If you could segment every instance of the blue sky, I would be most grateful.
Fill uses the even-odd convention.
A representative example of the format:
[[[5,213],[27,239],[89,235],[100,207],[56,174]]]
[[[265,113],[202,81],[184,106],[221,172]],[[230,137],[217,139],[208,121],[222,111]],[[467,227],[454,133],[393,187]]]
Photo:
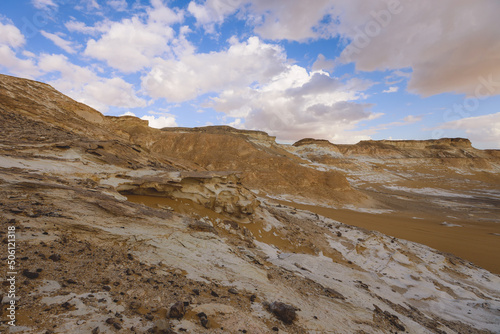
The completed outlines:
[[[368,139],[426,139],[444,137],[469,137],[478,148],[500,148],[500,24],[497,15],[500,11],[498,0],[444,0],[440,1],[380,0],[367,2],[362,0],[234,0],[152,1],[98,0],[72,1],[46,0],[22,0],[0,2],[0,72],[46,82],[78,101],[85,103],[110,116],[132,115],[149,120],[152,127],[181,126],[229,125],[240,128],[262,130],[277,137],[280,142],[292,142],[307,137],[327,139],[335,143],[353,143]]]

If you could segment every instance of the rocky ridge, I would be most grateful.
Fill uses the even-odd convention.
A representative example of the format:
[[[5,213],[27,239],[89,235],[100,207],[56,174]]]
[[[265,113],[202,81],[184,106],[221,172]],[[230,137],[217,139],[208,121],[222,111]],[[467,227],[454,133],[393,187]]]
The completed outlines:
[[[362,186],[375,169],[375,162],[358,157],[356,161],[335,160],[338,165],[319,164],[309,153],[278,144],[259,133],[223,129],[161,131],[149,128],[139,119],[105,117],[75,102],[45,85],[26,80],[0,76],[0,129],[4,135],[0,147],[0,219],[2,240],[6,240],[6,226],[16,225],[19,261],[17,327],[9,327],[6,322],[6,304],[1,308],[2,331],[33,333],[378,333],[398,332],[419,333],[497,333],[500,304],[499,277],[466,261],[419,244],[344,224],[334,219],[278,202],[265,195],[321,201],[331,194],[335,205],[376,204],[395,205]],[[389,168],[380,174],[387,178],[401,175]],[[275,184],[267,185],[265,181],[282,172]],[[293,176],[304,177],[306,181],[286,180]],[[348,164],[359,167],[339,171]],[[4,303],[7,283],[3,280]],[[212,157],[202,154],[207,151],[215,153]],[[495,173],[485,178],[495,180]]]

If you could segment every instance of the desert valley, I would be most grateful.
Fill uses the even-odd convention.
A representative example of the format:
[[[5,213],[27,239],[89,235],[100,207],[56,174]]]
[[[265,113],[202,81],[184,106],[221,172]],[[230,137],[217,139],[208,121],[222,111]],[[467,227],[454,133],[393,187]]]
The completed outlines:
[[[321,139],[303,139],[291,145],[281,144],[264,132],[240,130],[225,126],[152,129],[148,122],[132,116],[110,117],[75,101],[43,83],[2,75],[0,79],[0,212],[2,247],[8,248],[8,226],[16,227],[16,326],[9,326],[7,290],[10,282],[3,278],[2,332],[33,333],[444,333],[500,333],[500,150],[476,150],[467,139],[458,138],[421,141],[363,141],[354,145],[336,145]],[[6,273],[7,256],[1,262]]]

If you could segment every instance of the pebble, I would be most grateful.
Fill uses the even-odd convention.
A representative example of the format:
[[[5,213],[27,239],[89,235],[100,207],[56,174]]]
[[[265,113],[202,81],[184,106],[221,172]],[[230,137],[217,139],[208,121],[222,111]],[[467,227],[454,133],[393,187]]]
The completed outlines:
[[[179,301],[172,305],[169,312],[169,318],[173,318],[178,319],[182,318],[185,314],[185,307],[183,302]]]
[[[53,255],[49,256],[49,259],[55,262],[60,261],[61,257],[59,254],[51,254]]]
[[[296,312],[294,307],[281,302],[274,302],[269,305],[269,309],[275,316],[286,324],[291,324],[296,318]]]
[[[30,279],[35,279],[39,277],[39,273],[37,272],[30,272],[30,271],[26,269],[22,272],[23,276],[24,276]]]

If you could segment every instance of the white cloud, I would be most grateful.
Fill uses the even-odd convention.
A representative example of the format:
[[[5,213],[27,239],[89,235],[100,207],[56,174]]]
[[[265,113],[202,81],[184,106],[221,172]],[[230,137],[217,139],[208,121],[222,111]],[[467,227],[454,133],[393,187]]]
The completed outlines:
[[[313,71],[317,71],[321,70],[328,71],[332,71],[335,67],[336,64],[334,60],[330,60],[325,58],[324,54],[319,54],[316,61],[313,63],[312,68]]]
[[[194,0],[189,3],[188,10],[205,29],[210,33],[214,33],[214,25],[222,23],[226,17],[235,13],[239,12],[240,16],[245,18],[255,27],[253,31],[265,39],[280,40],[284,39],[293,40],[299,40],[313,39],[331,34],[327,28],[328,22],[322,22],[325,17],[329,15],[333,6],[333,0],[317,0],[313,1],[295,0],[287,0],[285,6],[283,1],[255,0],[207,0],[202,4],[197,4]]]
[[[78,3],[75,7],[75,9],[80,10],[92,11],[97,10],[101,8],[99,4],[98,4],[96,0],[82,0],[78,2]]]
[[[407,0],[319,0],[314,1],[294,0],[283,1],[255,0],[207,0],[199,4],[193,1],[189,4],[188,10],[209,32],[213,32],[215,24],[220,24],[229,16],[234,14],[247,20],[247,24],[254,27],[254,32],[265,39],[280,40],[285,39],[299,41],[336,36],[349,43],[338,63],[355,61],[357,70],[362,71],[412,69],[412,74],[407,87],[411,91],[426,96],[449,92],[473,96],[479,84],[479,77],[487,78],[491,75],[496,82],[500,82],[500,28],[498,24],[498,14],[500,10],[500,0],[444,0],[440,1],[426,0],[417,1]],[[318,63],[312,70],[326,69]],[[500,95],[500,88],[488,94]]]
[[[413,72],[408,86],[409,90],[425,96],[448,92],[462,93],[472,95],[479,84],[478,77],[491,75],[498,81],[500,77],[500,32],[497,15],[500,11],[500,2],[495,0],[443,0],[438,2],[430,0],[412,1],[406,0],[387,2],[383,1],[337,0],[335,4],[335,15],[338,19],[338,24],[332,27],[340,35],[352,41],[342,54],[342,61],[355,61],[357,70],[366,71],[412,68]],[[391,2],[401,5],[390,7]],[[492,94],[500,94],[499,89]]]
[[[236,12],[246,2],[243,0],[207,0],[203,5],[199,4],[198,5],[195,1],[191,1],[188,6],[188,12],[196,18],[198,24],[204,25],[205,30],[209,33],[214,33],[215,31],[214,25],[222,23],[227,16],[232,14]]]
[[[108,0],[107,3],[107,4],[115,9],[115,10],[120,11],[124,11],[126,10],[128,5],[127,4],[126,0]]]
[[[143,120],[148,120],[149,122],[149,126],[153,128],[157,128],[160,129],[166,127],[175,127],[179,126],[177,124],[174,116],[162,116],[158,117],[152,116],[147,116],[147,115],[140,118]]]
[[[332,34],[327,29],[329,24],[322,21],[331,14],[335,1],[329,0],[317,0],[313,1],[295,0],[288,0],[284,6],[282,1],[255,0],[251,1],[250,13],[261,17],[261,22],[257,22],[255,32],[266,39],[281,40],[283,39],[301,41],[309,39],[315,39],[319,37],[328,37]]]
[[[64,55],[42,55],[39,60],[39,68],[46,73],[60,73],[60,78],[49,82],[54,87],[78,101],[89,105],[102,112],[106,112],[110,106],[130,108],[143,107],[148,104],[145,100],[137,96],[133,86],[122,79],[117,77],[111,79],[100,77],[87,67],[83,67],[72,64]]]
[[[250,129],[257,129],[266,131],[284,141],[293,141],[307,137],[311,137],[327,139],[335,142],[352,143],[365,139],[369,139],[370,132],[355,130],[361,121],[369,120],[378,116],[369,111],[371,105],[357,102],[363,95],[360,91],[367,87],[365,82],[357,81],[351,81],[346,84],[324,72],[317,72],[309,73],[302,67],[294,65],[273,78],[269,84],[254,88],[228,89],[205,105],[236,119],[237,124],[241,127],[238,119],[244,119],[244,127]]]
[[[175,116],[170,114],[163,114],[163,116],[155,117],[156,116],[146,115],[141,117],[142,120],[147,120],[149,124],[150,127],[160,129],[167,127],[176,127],[178,126],[175,119]],[[131,116],[138,117],[133,113],[129,111],[128,111],[123,114],[119,116]],[[155,112],[150,112],[150,114],[153,113],[157,113]]]
[[[181,44],[185,47],[186,40],[179,41],[175,39],[175,32],[169,25],[183,21],[183,13],[164,6],[160,0],[152,0],[153,7],[147,10],[147,19],[145,20],[141,17],[136,15],[129,19],[125,19],[120,22],[109,22],[106,24],[107,28],[102,36],[98,40],[90,39],[84,52],[85,55],[104,61],[110,66],[126,73],[130,73],[138,71],[151,65],[153,61],[156,57],[164,57],[169,58],[173,56],[177,50],[172,44]],[[79,22],[68,22],[67,26],[73,30],[90,32],[101,31],[100,26],[93,30]]]
[[[32,59],[24,59],[18,58],[13,50],[6,45],[0,45],[0,67],[3,67],[7,72],[17,76],[33,79],[41,73]]]
[[[456,130],[463,131],[466,135],[474,144],[484,148],[491,148],[500,149],[500,112],[494,114],[465,118],[445,123],[436,128],[438,129],[447,130]]]
[[[57,9],[57,5],[51,0],[32,0],[32,4],[33,4],[35,8],[40,9],[44,9],[50,7],[56,7]]]
[[[392,86],[387,89],[382,92],[384,93],[393,93],[398,92],[399,88],[399,87],[396,86]]]
[[[5,23],[0,22],[0,45],[6,45],[13,48],[18,48],[24,45],[26,41],[24,36],[18,28],[9,22],[4,24]]]
[[[0,22],[0,68],[4,69],[5,72],[10,74],[33,79],[40,73],[34,60],[28,58],[31,58],[32,53],[28,53],[21,51],[22,55],[29,59],[23,59],[18,57],[15,50],[21,48],[26,42],[25,37],[17,27],[12,24],[10,20],[6,20],[0,17],[5,22]]]
[[[83,22],[72,20],[65,23],[65,27],[71,32],[76,32],[84,34],[93,35],[107,31],[110,27],[110,22],[105,21],[100,23],[95,26],[88,26]]]
[[[267,81],[284,70],[286,58],[279,46],[264,43],[258,37],[252,37],[244,42],[239,42],[235,39],[231,39],[231,46],[226,50],[202,54],[187,54],[179,60],[167,60],[157,59],[150,72],[142,78],[143,87],[153,98],[164,98],[171,102],[180,102],[192,99],[209,92],[218,92],[231,87],[240,88],[257,82],[262,83]]]
[[[43,36],[50,40],[56,45],[68,53],[73,54],[77,53],[75,49],[72,45],[73,43],[69,41],[65,40],[59,36],[42,30],[41,33]]]

